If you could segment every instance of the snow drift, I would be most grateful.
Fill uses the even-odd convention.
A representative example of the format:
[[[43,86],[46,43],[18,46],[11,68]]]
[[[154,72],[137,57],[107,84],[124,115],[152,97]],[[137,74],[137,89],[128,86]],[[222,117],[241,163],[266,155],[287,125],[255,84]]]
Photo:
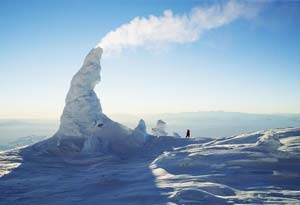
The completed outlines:
[[[150,166],[153,170],[156,177],[156,182],[160,188],[166,188],[175,187],[171,195],[170,193],[170,201],[180,204],[300,204],[300,169],[298,164],[300,161],[300,128],[287,128],[285,129],[277,129],[265,131],[261,131],[213,140],[203,144],[193,144],[185,146],[166,152],[155,159]]]
[[[139,205],[168,204],[300,204],[300,128],[291,129],[278,129],[267,131],[262,131],[218,139],[189,139],[163,136],[153,139],[152,143],[147,143],[136,155],[129,158],[121,158],[117,156],[105,155],[66,158],[49,156],[36,156],[25,160],[21,149],[0,152],[0,204],[53,204],[57,205],[74,204],[104,204],[108,205],[123,204]],[[138,136],[145,131],[145,123],[141,120],[138,127],[134,131]],[[93,140],[99,140],[95,134],[95,138],[88,138],[93,146]]]

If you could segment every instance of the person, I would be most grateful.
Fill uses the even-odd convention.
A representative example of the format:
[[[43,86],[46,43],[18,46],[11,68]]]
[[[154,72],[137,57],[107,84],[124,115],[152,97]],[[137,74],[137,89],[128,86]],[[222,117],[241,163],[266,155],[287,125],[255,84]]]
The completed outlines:
[[[186,138],[190,138],[190,131],[191,130],[187,129],[186,136]]]

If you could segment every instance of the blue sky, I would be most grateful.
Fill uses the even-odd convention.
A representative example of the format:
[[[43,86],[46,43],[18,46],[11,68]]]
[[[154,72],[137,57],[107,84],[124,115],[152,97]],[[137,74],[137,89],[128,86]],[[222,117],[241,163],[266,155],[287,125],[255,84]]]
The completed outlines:
[[[204,110],[218,110],[257,113],[300,113],[300,57],[300,3],[294,2],[266,1],[255,18],[247,19],[238,19],[223,26],[205,31],[197,41],[181,44],[173,44],[155,51],[142,48],[126,49],[120,54],[102,60],[102,82],[95,88],[105,113],[127,113],[134,114],[145,113],[180,112]],[[84,56],[110,31],[131,20],[137,16],[146,17],[151,14],[160,17],[165,9],[171,9],[175,15],[189,13],[192,8],[207,6],[218,3],[220,1],[185,1],[181,0],[151,1],[76,1],[60,1],[52,0],[39,1],[1,0],[0,8],[0,118],[59,118],[64,106],[64,101],[72,76],[81,66]]]

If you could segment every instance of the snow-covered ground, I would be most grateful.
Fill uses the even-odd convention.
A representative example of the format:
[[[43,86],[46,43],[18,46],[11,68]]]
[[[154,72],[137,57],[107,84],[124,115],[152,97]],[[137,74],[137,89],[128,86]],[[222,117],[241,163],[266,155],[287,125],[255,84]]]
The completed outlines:
[[[292,128],[286,128],[252,133],[219,139],[189,139],[170,137],[160,137],[151,139],[140,149],[128,156],[107,154],[90,156],[55,156],[50,154],[36,155],[28,155],[28,150],[34,153],[34,147],[21,148],[0,153],[0,204],[138,204],[274,204],[300,204],[300,129]]]
[[[166,130],[167,123],[159,119],[153,131],[154,135],[148,135],[145,121],[141,119],[135,129],[131,129],[111,119],[103,113],[100,102],[94,90],[95,85],[100,79],[100,58],[102,54],[102,48],[94,48],[89,52],[81,68],[73,77],[67,97],[59,129],[52,137],[32,145],[7,151],[0,152],[0,204],[103,204],[107,205],[116,204],[221,204],[259,204],[263,203],[276,204],[300,204],[300,129],[291,128],[263,131],[219,139],[200,138],[190,139],[168,136]]]

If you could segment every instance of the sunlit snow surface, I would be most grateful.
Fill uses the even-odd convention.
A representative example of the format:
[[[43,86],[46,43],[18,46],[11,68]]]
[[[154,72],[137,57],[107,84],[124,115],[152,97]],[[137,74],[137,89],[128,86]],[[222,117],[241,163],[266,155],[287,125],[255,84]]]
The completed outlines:
[[[169,137],[163,137],[155,138],[131,156],[117,156],[108,154],[90,157],[56,157],[50,154],[38,155],[28,155],[28,149],[34,153],[34,149],[25,148],[8,151],[0,153],[0,204],[117,204],[267,204],[300,204],[300,129],[290,128],[258,132],[220,139],[211,140],[207,139],[191,140]]]

